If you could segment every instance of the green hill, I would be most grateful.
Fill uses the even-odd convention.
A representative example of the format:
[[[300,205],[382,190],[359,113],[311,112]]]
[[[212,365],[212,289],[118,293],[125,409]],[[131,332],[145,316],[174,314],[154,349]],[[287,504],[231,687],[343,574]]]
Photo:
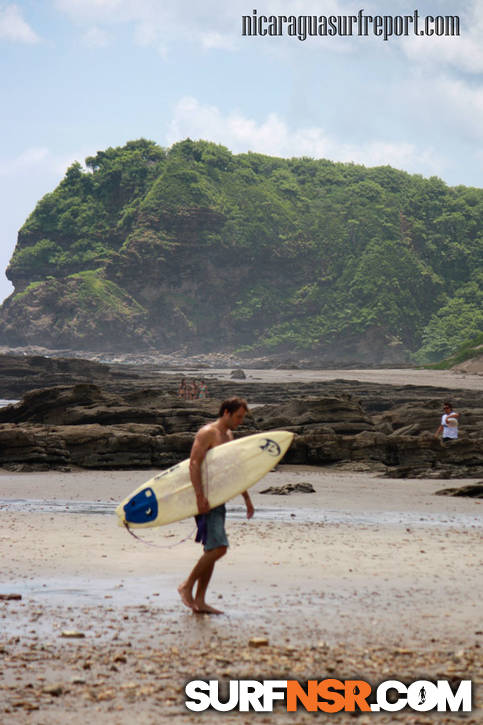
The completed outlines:
[[[417,362],[435,362],[451,354],[461,343],[483,331],[483,189],[449,186],[436,177],[427,179],[385,166],[373,168],[306,158],[281,159],[253,153],[233,155],[227,148],[207,142],[186,140],[166,149],[141,139],[86,159],[86,169],[76,162],[56,189],[41,199],[21,229],[7,275],[16,289],[0,310],[0,333],[5,344],[112,350],[154,349],[169,351],[183,347],[193,351],[238,349],[313,357],[325,361],[400,362],[409,356]]]

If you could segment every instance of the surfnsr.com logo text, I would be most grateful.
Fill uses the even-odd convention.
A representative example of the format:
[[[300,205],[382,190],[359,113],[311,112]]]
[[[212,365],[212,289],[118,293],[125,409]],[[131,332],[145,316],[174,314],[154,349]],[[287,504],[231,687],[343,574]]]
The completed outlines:
[[[218,680],[194,680],[187,683],[185,689],[186,698],[185,705],[190,711],[201,712],[210,708],[221,712],[238,711],[272,712],[276,702],[284,703],[287,713],[302,710],[314,712],[336,713],[342,711],[376,712],[380,711],[395,712],[407,708],[421,712],[436,711],[470,712],[472,707],[472,684],[470,680],[463,680],[453,689],[447,680],[430,681],[419,680],[407,685],[397,680],[388,680],[373,688],[368,682],[361,680],[340,680],[331,678],[300,683],[296,680],[231,680],[221,686]]]

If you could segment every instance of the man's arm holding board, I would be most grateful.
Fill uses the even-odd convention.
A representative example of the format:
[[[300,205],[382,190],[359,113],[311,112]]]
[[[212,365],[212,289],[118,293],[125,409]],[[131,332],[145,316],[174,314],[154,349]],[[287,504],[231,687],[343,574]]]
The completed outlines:
[[[191,481],[195,491],[199,513],[207,513],[210,509],[210,504],[203,490],[202,481],[202,464],[208,451],[213,445],[215,438],[214,432],[207,428],[202,428],[196,435],[192,448],[190,456],[190,463],[189,468]]]

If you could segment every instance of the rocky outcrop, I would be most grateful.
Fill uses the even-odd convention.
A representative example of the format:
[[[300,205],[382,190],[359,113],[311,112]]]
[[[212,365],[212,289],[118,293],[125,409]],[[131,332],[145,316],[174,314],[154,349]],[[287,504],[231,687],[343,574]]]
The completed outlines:
[[[376,427],[381,430],[393,435],[407,435],[414,436],[436,428],[435,423],[441,414],[441,400],[434,400],[417,401],[395,406],[375,418]],[[474,438],[479,437],[483,428],[483,411],[482,402],[473,396],[473,401],[465,401],[472,407],[466,407],[460,414],[460,424],[464,429],[465,437]]]
[[[289,495],[293,493],[314,493],[316,492],[312,484],[308,482],[301,482],[297,483],[288,483],[281,486],[272,486],[266,489],[260,491],[261,494],[280,495]]]
[[[473,484],[469,484],[461,487],[441,489],[441,490],[434,492],[438,495],[444,495],[451,496],[460,497],[483,498],[483,481]]]
[[[5,354],[0,356],[0,398],[15,399],[36,388],[44,388],[63,384],[84,383],[96,382],[103,386],[109,385],[120,386],[126,379],[135,380],[139,376],[127,367],[125,371],[121,369],[113,370],[108,366],[99,362],[76,358],[54,357],[43,355],[27,355]]]
[[[97,424],[73,426],[56,426],[1,424],[0,429],[0,465],[9,470],[38,470],[61,469],[80,467],[88,469],[168,467],[188,456],[194,437],[193,433],[166,434],[161,426],[152,426],[140,424],[129,424],[113,426],[102,426]]]
[[[0,465],[10,468],[49,468],[70,467],[99,468],[168,467],[188,456],[195,433],[204,423],[217,417],[217,401],[183,401],[156,390],[136,390],[123,394],[108,392],[93,384],[80,383],[72,386],[60,386],[28,392],[20,403],[0,409]],[[483,476],[483,445],[479,429],[478,407],[474,409],[474,431],[458,440],[444,444],[427,431],[407,433],[407,423],[416,409],[406,404],[396,412],[369,414],[359,400],[347,394],[292,399],[278,405],[267,405],[254,408],[236,435],[245,435],[264,430],[285,428],[296,433],[294,441],[284,460],[294,464],[328,465],[344,463],[386,473],[395,477],[420,476],[438,478],[478,477]]]
[[[189,456],[194,435],[201,425],[216,417],[216,413],[208,403],[203,408],[177,399],[163,400],[165,407],[157,408],[145,405],[131,405],[121,396],[106,392],[94,385],[85,383],[72,386],[62,386],[32,391],[26,395],[20,403],[0,408],[0,466],[18,470],[74,467],[93,468],[106,468],[167,467]]]
[[[285,428],[296,432],[300,435],[309,434],[315,430],[323,433],[350,434],[355,435],[363,431],[374,430],[374,425],[371,419],[363,410],[359,402],[351,397],[345,395],[338,397],[327,397],[296,399],[280,405],[257,408],[254,412],[253,416],[257,426],[263,429]]]
[[[107,426],[132,423],[145,424],[157,424],[167,433],[195,431],[210,418],[216,417],[207,404],[203,409],[175,399],[167,399],[163,401],[165,407],[160,408],[149,405],[131,405],[124,397],[106,392],[91,384],[79,384],[72,386],[58,386],[51,388],[32,391],[26,394],[20,403],[0,409],[0,423],[40,423],[53,425],[74,426],[95,424]]]

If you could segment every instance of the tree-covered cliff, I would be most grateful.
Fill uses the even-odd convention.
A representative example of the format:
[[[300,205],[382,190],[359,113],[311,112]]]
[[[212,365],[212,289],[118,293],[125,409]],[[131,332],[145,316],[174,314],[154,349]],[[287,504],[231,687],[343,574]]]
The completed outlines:
[[[373,168],[306,158],[280,159],[253,153],[234,155],[222,145],[186,140],[166,150],[144,139],[86,158],[86,169],[75,163],[55,191],[42,198],[21,229],[7,275],[16,288],[0,311],[0,333],[5,344],[128,350],[156,348],[167,352],[184,346],[189,350],[246,349],[320,356],[320,360],[380,362],[401,360],[405,353],[416,354],[414,359],[434,361],[446,356],[483,330],[483,189],[462,187],[450,188],[437,178],[426,179],[387,167]]]

